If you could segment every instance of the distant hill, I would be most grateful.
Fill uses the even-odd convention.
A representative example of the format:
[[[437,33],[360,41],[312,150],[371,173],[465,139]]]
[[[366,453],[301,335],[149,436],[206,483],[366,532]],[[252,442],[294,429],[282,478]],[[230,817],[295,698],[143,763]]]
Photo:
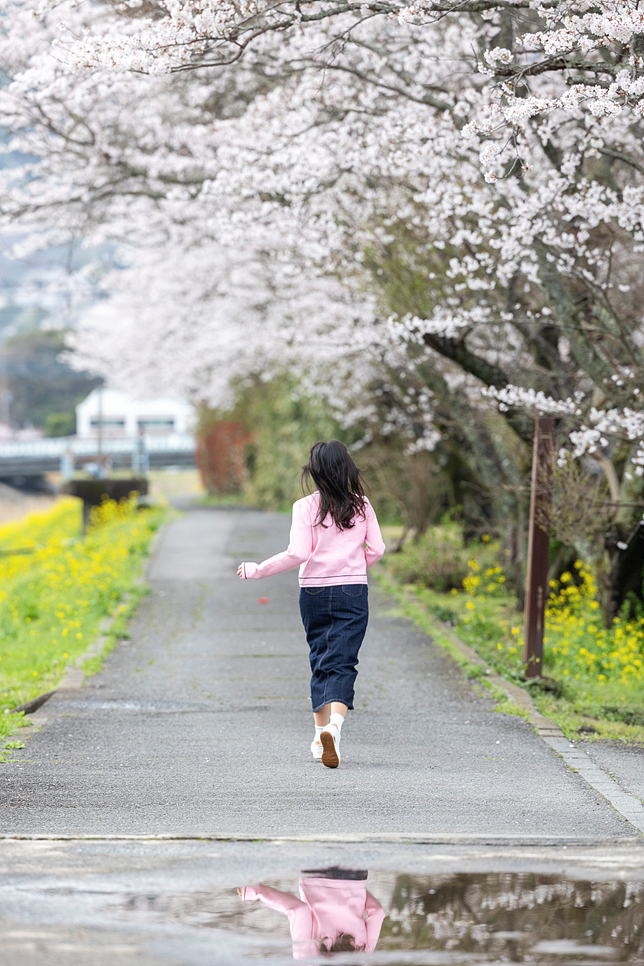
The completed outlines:
[[[43,429],[47,435],[65,435],[75,432],[75,406],[102,382],[88,373],[75,371],[58,358],[64,347],[65,332],[33,330],[9,337],[0,347],[0,422],[7,423],[15,429],[32,426]]]

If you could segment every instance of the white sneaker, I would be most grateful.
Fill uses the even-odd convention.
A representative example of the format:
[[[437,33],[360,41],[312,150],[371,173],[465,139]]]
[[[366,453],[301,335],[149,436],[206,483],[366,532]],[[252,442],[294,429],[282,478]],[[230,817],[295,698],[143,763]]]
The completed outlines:
[[[311,752],[315,760],[321,760],[323,753],[323,747],[321,741],[320,742],[317,737],[312,740],[311,747]]]
[[[337,768],[341,760],[340,751],[340,734],[335,725],[330,724],[320,733],[320,740],[322,744],[323,750],[321,757],[322,762],[326,767],[333,768]]]

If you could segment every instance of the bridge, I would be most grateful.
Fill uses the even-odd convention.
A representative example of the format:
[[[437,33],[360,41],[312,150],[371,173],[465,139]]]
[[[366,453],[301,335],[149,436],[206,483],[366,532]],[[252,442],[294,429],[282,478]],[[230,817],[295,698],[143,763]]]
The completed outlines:
[[[63,478],[70,478],[76,468],[81,468],[88,463],[109,461],[113,469],[130,468],[137,473],[145,472],[150,467],[184,466],[195,467],[195,438],[191,435],[173,433],[165,435],[146,435],[139,437],[104,437],[101,442],[94,438],[68,437],[50,438],[25,441],[0,441],[0,479],[7,482],[41,476],[49,472],[60,471]]]

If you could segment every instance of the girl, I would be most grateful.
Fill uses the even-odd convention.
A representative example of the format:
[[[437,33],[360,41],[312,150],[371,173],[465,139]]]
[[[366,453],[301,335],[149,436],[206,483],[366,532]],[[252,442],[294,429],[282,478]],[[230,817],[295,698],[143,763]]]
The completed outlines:
[[[310,651],[311,679],[311,696],[315,722],[315,735],[311,748],[314,757],[330,768],[339,766],[341,729],[347,709],[353,709],[354,685],[357,674],[358,654],[368,623],[367,570],[379,560],[385,549],[375,513],[364,493],[358,468],[343,443],[334,440],[315,444],[302,474],[302,485],[312,479],[318,490],[294,503],[289,545],[287,550],[258,564],[245,562],[238,567],[240,579],[262,578],[299,566],[300,609]]]
[[[367,872],[334,868],[315,870],[303,873],[299,883],[300,897],[260,884],[238,889],[239,896],[246,901],[260,900],[266,905],[287,915],[293,942],[293,955],[295,959],[335,952],[375,951],[385,914],[381,904],[366,889]]]

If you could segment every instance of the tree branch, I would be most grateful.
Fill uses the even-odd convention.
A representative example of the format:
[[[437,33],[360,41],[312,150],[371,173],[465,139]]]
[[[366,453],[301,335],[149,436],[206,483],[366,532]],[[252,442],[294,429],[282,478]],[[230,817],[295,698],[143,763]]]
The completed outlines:
[[[455,363],[489,387],[500,388],[507,386],[509,380],[505,372],[499,367],[489,363],[483,358],[470,351],[463,340],[456,340],[438,336],[434,334],[425,333],[423,337],[425,344],[439,354]],[[533,439],[533,424],[527,415],[520,411],[511,409],[503,414],[508,423],[521,439],[528,443]]]
[[[621,161],[630,166],[635,170],[644,175],[644,166],[632,158],[617,150],[616,149],[604,146],[601,146],[597,148],[602,155]]]

